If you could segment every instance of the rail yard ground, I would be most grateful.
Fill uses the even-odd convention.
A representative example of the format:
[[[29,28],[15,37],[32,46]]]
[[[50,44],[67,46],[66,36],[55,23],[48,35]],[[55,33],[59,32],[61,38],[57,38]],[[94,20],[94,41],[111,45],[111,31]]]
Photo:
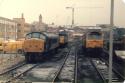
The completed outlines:
[[[59,49],[57,53],[51,54],[49,54],[54,56],[50,58],[47,58],[47,60],[43,60],[42,62],[32,63],[26,63],[25,60],[24,56],[21,54],[0,54],[1,61],[0,70],[1,68],[0,77],[0,81],[4,83],[13,83],[34,82],[43,82],[41,83],[47,82],[51,82],[55,83],[57,82],[62,83],[60,82],[73,83],[107,83],[108,81],[108,58],[106,58],[108,56],[106,52],[105,54],[105,51],[96,57],[97,53],[93,54],[94,53],[88,55],[87,53],[83,51],[81,41],[79,41],[75,40],[75,41],[66,46],[67,47],[59,48]],[[113,83],[123,83],[124,78],[124,74],[120,74],[119,70],[122,69],[121,67],[118,63],[117,66],[120,66],[118,69],[115,64],[112,69],[116,71],[113,72]],[[103,58],[104,56],[105,58]]]
[[[22,57],[22,54],[15,54],[17,53],[13,54],[15,53],[10,54],[6,54],[0,53],[0,74],[5,73],[3,72],[9,71],[7,70],[13,68],[13,67],[18,65],[24,62],[25,59],[23,55]]]

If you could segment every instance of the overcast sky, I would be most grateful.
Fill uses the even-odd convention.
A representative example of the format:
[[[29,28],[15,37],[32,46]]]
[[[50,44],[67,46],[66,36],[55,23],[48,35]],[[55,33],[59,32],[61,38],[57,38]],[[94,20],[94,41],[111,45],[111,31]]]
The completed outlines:
[[[75,7],[75,24],[77,25],[81,25],[85,26],[90,25],[102,24],[106,24],[109,23],[110,9],[110,0],[0,0],[0,16],[9,18],[11,19],[16,17],[20,17],[22,12],[23,14],[24,12],[24,17],[26,18],[26,22],[28,22],[30,23],[34,21],[37,21],[38,19],[39,14],[41,13],[43,17],[43,21],[46,23],[50,23],[49,24],[53,22],[58,25],[66,25],[71,24],[71,10],[69,9],[67,9],[64,7],[71,6]],[[125,4],[121,1],[123,0],[115,0],[115,25],[124,26],[125,26]]]

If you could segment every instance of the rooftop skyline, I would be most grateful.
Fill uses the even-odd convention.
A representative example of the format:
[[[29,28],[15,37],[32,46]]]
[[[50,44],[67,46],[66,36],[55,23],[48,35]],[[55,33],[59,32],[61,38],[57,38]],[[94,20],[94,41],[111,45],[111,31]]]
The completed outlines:
[[[75,7],[75,24],[77,25],[81,25],[85,26],[89,25],[104,24],[109,24],[110,8],[110,0],[0,0],[0,16],[10,18],[10,19],[15,18],[21,17],[21,14],[24,13],[24,18],[26,18],[26,22],[32,23],[34,21],[38,21],[39,15],[42,14],[43,22],[50,24],[53,22],[58,25],[70,25],[71,23],[71,11],[70,9],[66,9],[65,7],[69,7],[71,6]],[[122,0],[115,0],[115,25],[121,26],[125,26],[125,5]]]

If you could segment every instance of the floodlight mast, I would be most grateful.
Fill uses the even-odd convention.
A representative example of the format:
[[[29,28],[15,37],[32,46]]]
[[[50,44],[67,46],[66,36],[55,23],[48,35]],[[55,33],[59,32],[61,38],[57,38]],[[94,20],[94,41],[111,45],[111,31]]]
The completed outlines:
[[[72,23],[71,27],[73,28],[74,24],[74,12],[75,8],[73,7],[66,7],[66,9],[72,9]]]
[[[113,33],[114,19],[114,0],[111,0],[111,4],[110,15],[110,23],[111,27],[110,32],[110,40],[109,53],[109,82],[107,83],[112,83],[112,69],[113,55]]]

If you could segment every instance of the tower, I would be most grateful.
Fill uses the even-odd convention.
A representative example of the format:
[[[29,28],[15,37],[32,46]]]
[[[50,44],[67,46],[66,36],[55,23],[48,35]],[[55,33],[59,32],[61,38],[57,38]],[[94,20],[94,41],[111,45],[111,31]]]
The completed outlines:
[[[24,15],[23,12],[21,17],[23,20],[24,16]]]
[[[40,13],[39,19],[39,23],[42,23],[42,15]]]

